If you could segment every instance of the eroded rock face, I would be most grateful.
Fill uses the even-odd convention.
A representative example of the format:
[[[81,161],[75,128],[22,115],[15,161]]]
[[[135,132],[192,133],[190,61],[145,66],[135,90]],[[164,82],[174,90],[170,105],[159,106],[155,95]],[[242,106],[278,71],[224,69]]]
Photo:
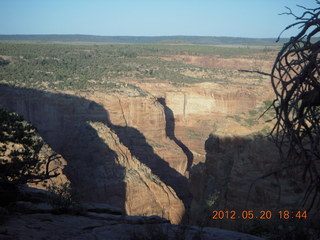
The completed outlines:
[[[110,204],[126,210],[129,214],[146,215],[156,214],[167,218],[174,222],[179,222],[184,214],[184,208],[181,199],[187,209],[190,205],[191,197],[189,190],[188,171],[192,165],[205,161],[204,141],[217,116],[226,121],[224,117],[230,114],[245,111],[255,107],[258,96],[245,89],[238,88],[230,92],[229,88],[218,87],[211,89],[214,85],[203,84],[196,88],[185,88],[180,91],[173,91],[160,84],[154,96],[140,97],[133,97],[117,94],[109,95],[99,92],[93,94],[83,93],[71,93],[67,94],[42,92],[34,90],[21,89],[4,86],[0,86],[0,105],[9,110],[19,113],[36,126],[47,143],[57,152],[63,155],[67,163],[64,172],[81,197],[85,201],[101,202]],[[225,150],[220,152],[221,163],[226,170],[219,181],[215,181],[215,185],[226,186],[222,179],[230,172],[234,171],[233,165],[235,150],[227,144],[222,148],[231,149],[232,154]],[[212,177],[206,175],[200,176],[202,172],[198,176],[199,181],[193,188],[193,196],[200,208],[205,204],[201,201],[206,201],[207,197],[202,194],[208,191],[201,186],[211,186],[206,182]],[[164,98],[165,104],[160,102],[161,97]],[[205,164],[210,165],[210,161]]]
[[[125,197],[126,195],[125,204],[125,208],[128,215],[157,215],[168,219],[175,224],[180,223],[185,212],[184,206],[181,200],[177,196],[174,190],[165,184],[155,175],[152,172],[148,167],[136,159],[131,153],[128,148],[121,143],[117,135],[106,126],[104,124],[95,122],[89,124],[98,131],[99,136],[113,151],[117,153],[117,163],[125,169],[124,171]]]
[[[99,104],[108,111],[110,122],[117,128],[116,132],[120,139],[130,150],[133,154],[153,169],[159,168],[159,162],[153,157],[156,155],[167,163],[168,163],[171,168],[178,172],[178,174],[185,175],[187,167],[187,159],[183,151],[166,135],[166,121],[163,106],[153,97],[136,97],[132,98],[121,95],[106,95],[102,93],[96,93],[93,95],[83,95],[84,98],[89,99]],[[164,175],[167,169],[162,169]],[[142,135],[142,139],[138,137]]]
[[[170,107],[175,114],[178,119],[183,117],[185,118],[189,115],[194,115],[227,114],[233,114],[247,111],[256,107],[256,96],[248,91],[242,90],[244,91],[237,91],[226,93],[221,93],[212,91],[208,91],[205,93],[199,93],[195,92],[191,93],[185,92],[166,92],[165,96],[168,107]]]
[[[268,85],[270,81],[264,80],[258,84],[254,82],[250,84],[248,75],[248,81],[241,82],[246,76],[236,77],[241,73],[237,73],[234,77],[239,79],[233,79],[233,83],[220,84],[213,82],[208,82],[185,85],[177,87],[168,83],[160,82],[134,82],[140,88],[151,93],[155,98],[164,99],[167,106],[172,112],[174,117],[175,131],[176,138],[183,142],[193,154],[193,164],[197,164],[200,162],[204,162],[206,153],[203,147],[209,133],[215,130],[225,135],[230,134],[237,134],[242,135],[249,134],[260,129],[253,130],[234,121],[230,117],[246,113],[258,107],[264,107],[263,101],[273,98],[272,87]],[[265,126],[260,126],[261,129]]]
[[[96,102],[80,97],[63,94],[41,92],[36,90],[18,89],[1,85],[0,94],[1,107],[18,113],[38,128],[40,134],[53,149],[64,157],[66,164],[63,172],[71,182],[82,201],[107,203],[125,210],[130,214],[145,215],[158,215],[169,219],[176,224],[180,221],[184,213],[184,206],[179,198],[188,192],[185,177],[154,152],[152,147],[148,143],[145,136],[138,130],[130,126],[115,125],[111,122],[109,113],[103,106]],[[181,189],[179,197],[175,194],[175,189]]]
[[[252,137],[222,137],[211,135],[205,143],[206,154],[206,162],[198,164],[192,169],[190,178],[191,184],[190,188],[194,196],[190,213],[193,224],[200,224],[212,226],[236,227],[236,222],[224,219],[220,221],[212,221],[212,210],[234,210],[240,213],[244,210],[252,210],[259,214],[260,210],[268,210],[276,212],[280,209],[285,209],[296,208],[303,195],[303,190],[305,186],[297,181],[301,176],[301,169],[290,169],[290,171],[278,171],[281,167],[278,150],[272,142],[261,136]]]

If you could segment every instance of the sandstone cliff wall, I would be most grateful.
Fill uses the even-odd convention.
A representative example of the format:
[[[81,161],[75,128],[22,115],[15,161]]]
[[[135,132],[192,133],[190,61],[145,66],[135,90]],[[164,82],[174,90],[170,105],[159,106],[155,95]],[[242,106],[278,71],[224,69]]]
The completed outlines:
[[[170,140],[166,133],[166,121],[163,107],[154,97],[129,97],[122,95],[108,95],[101,93],[96,93],[93,95],[82,94],[82,96],[99,104],[108,111],[110,121],[114,126],[118,126],[117,134],[119,134],[121,139],[124,141],[128,140],[127,136],[133,140],[125,142],[127,143],[132,151],[136,151],[136,156],[145,159],[153,168],[157,168],[157,162],[149,156],[145,156],[152,150],[146,150],[146,144],[141,143],[141,141],[134,141],[134,136],[130,136],[130,132],[126,127],[134,128],[140,132],[145,137],[145,141],[151,147],[153,152],[166,162],[181,175],[185,174],[187,166],[187,158],[179,146],[176,145],[174,141]]]
[[[257,97],[253,94],[248,91],[242,90],[230,92],[225,93],[207,90],[202,92],[182,92],[174,91],[165,93],[165,97],[168,107],[170,107],[177,117],[178,119],[182,117],[186,117],[189,115],[199,115],[222,114],[234,114],[248,111],[256,107],[256,103]]]
[[[299,203],[303,196],[303,192],[306,186],[301,182],[301,177],[302,169],[293,168],[287,171],[277,171],[283,167],[280,163],[278,151],[273,143],[261,136],[253,137],[220,137],[211,135],[205,143],[206,155],[206,161],[197,165],[191,170],[190,185],[191,192],[194,196],[190,214],[192,224],[200,224],[214,226],[235,227],[240,222],[224,219],[217,221],[212,221],[209,214],[214,210],[234,210],[238,212],[251,210],[258,214],[260,210],[268,211],[269,210],[276,214],[278,210],[287,210],[299,208]],[[273,219],[280,219],[276,215]]]
[[[160,94],[165,100],[166,106],[162,105],[156,97],[130,97],[119,94],[107,94],[96,92],[92,94],[84,93],[67,93],[69,94],[41,92],[35,90],[21,89],[0,85],[0,106],[22,115],[39,129],[40,134],[55,151],[63,155],[67,162],[64,172],[78,191],[84,193],[82,197],[84,201],[91,201],[102,202],[117,206],[132,214],[157,214],[177,222],[182,218],[184,208],[180,200],[184,203],[185,207],[189,207],[191,199],[188,180],[188,170],[194,164],[204,162],[205,151],[203,147],[207,132],[210,132],[214,118],[249,110],[256,106],[257,95],[243,89],[233,91],[204,88],[193,90],[176,91],[166,90]],[[211,186],[207,183],[213,177],[202,173],[192,181],[193,195],[193,209],[197,205],[201,209],[208,196],[202,194],[211,192],[202,186]],[[220,151],[221,167],[228,170],[219,178],[224,179],[226,174],[234,174],[234,163],[240,163],[235,160],[238,147],[225,146],[221,148],[230,148],[230,153],[226,150]],[[217,180],[214,184],[222,187],[225,183],[221,180]],[[208,150],[206,165],[210,166],[209,155]],[[240,153],[250,152],[250,148]],[[252,166],[253,172],[257,166]]]
[[[181,220],[184,213],[184,205],[176,194],[174,189],[180,189],[180,197],[188,192],[185,178],[176,170],[154,152],[142,133],[133,127],[117,125],[116,116],[123,114],[109,114],[105,107],[96,102],[80,97],[63,94],[51,93],[25,89],[14,88],[0,85],[0,106],[11,111],[15,111],[38,128],[40,134],[53,149],[64,157],[66,165],[63,171],[83,201],[108,203],[126,210],[128,214],[147,215],[159,215],[169,219],[176,224]],[[130,120],[130,114],[136,113],[125,110],[127,105],[123,104],[123,111],[128,117],[128,122],[139,122],[139,117]],[[161,167],[156,169],[157,164]],[[118,119],[123,121],[123,117]],[[151,116],[149,122],[153,120]],[[159,138],[163,138],[160,133]]]

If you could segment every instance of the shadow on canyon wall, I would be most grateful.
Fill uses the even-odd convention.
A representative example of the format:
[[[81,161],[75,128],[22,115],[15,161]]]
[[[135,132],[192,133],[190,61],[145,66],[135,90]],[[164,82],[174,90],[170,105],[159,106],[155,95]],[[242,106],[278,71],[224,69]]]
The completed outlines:
[[[190,190],[193,196],[190,213],[190,224],[203,226],[220,227],[230,229],[237,230],[245,224],[250,224],[240,215],[243,211],[247,212],[250,211],[254,212],[257,221],[263,224],[266,219],[260,219],[263,213],[268,211],[272,212],[274,220],[278,211],[282,209],[291,210],[305,210],[307,205],[303,207],[301,204],[306,186],[302,176],[304,171],[303,167],[296,167],[283,170],[284,163],[280,159],[279,152],[275,144],[262,135],[255,135],[243,137],[238,136],[232,137],[223,137],[214,135],[210,135],[205,143],[206,157],[206,161],[193,166],[190,173]],[[226,216],[214,219],[213,211],[235,211],[237,220],[228,219]]]
[[[191,167],[192,166],[194,157],[193,154],[185,144],[180,140],[176,138],[175,133],[175,120],[173,111],[169,108],[166,104],[165,98],[158,98],[157,100],[164,108],[165,117],[166,121],[166,133],[167,137],[175,142],[182,150],[186,156],[187,158],[187,171],[190,171]]]
[[[112,150],[108,146],[98,135],[97,131],[87,122],[102,122],[117,134],[120,140],[131,152],[140,161],[146,165],[166,184],[174,189],[180,199],[183,200],[186,207],[191,203],[187,179],[174,169],[170,167],[167,162],[154,153],[153,149],[147,142],[143,134],[136,129],[131,127],[125,127],[113,125],[110,121],[108,111],[102,106],[94,102],[81,97],[66,94],[56,93],[51,93],[38,90],[14,87],[9,86],[4,84],[0,84],[0,107],[12,111],[16,112],[21,115],[35,126],[45,141],[53,150],[62,155],[67,162],[64,172],[77,192],[86,194],[80,197],[85,201],[104,202],[125,209],[126,191],[126,186],[124,181],[125,173],[124,168],[116,162],[117,154]]]
[[[165,184],[173,188],[179,198],[183,201],[186,208],[190,205],[191,199],[188,187],[188,182],[187,178],[180,173],[175,169],[170,167],[168,163],[155,153],[152,147],[147,143],[146,139],[142,133],[136,129],[132,127],[113,126],[112,128],[116,133],[120,140],[140,162],[144,163],[147,166],[152,170],[153,174],[157,175]]]
[[[106,145],[98,135],[98,133],[89,125],[88,121],[108,123],[109,119],[108,114],[102,107],[95,103],[79,97],[62,94],[51,93],[30,89],[13,87],[1,84],[0,87],[0,107],[17,113],[33,124],[37,128],[39,133],[46,143],[56,152],[62,155],[67,163],[63,172],[71,182],[73,188],[77,193],[82,201],[88,201],[109,203],[122,209],[125,207],[125,195],[124,168],[115,161],[117,154]],[[113,180],[112,184],[106,180]]]

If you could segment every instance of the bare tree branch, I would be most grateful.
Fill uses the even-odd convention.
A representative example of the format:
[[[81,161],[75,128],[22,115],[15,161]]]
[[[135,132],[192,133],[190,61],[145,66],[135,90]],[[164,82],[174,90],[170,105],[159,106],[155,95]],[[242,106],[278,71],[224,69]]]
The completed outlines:
[[[303,203],[309,202],[311,208],[314,204],[319,196],[320,188],[319,160],[320,152],[320,41],[315,37],[320,31],[320,8],[311,9],[300,6],[298,6],[306,11],[300,16],[295,15],[289,7],[289,12],[284,14],[291,15],[295,17],[297,21],[287,27],[279,34],[278,41],[283,32],[293,27],[300,27],[300,32],[286,43],[280,51],[275,61],[270,75],[272,84],[276,97],[272,104],[272,106],[276,113],[276,122],[274,127],[271,132],[272,138],[278,147],[285,154],[284,156],[287,161],[294,162],[298,164],[302,164],[305,168],[302,177],[309,185],[306,191]],[[316,2],[320,5],[320,0]]]
[[[261,75],[265,75],[270,77],[272,77],[270,76],[275,77],[277,76],[272,76],[270,73],[267,73],[259,71],[253,70],[255,71],[250,70],[240,69],[237,71],[242,72],[253,73],[257,73]]]

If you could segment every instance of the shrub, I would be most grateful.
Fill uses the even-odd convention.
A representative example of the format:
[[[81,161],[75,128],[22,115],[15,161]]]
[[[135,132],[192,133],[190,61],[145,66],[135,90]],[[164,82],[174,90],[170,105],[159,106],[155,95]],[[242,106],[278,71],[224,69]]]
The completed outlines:
[[[47,188],[50,193],[51,191],[51,196],[49,200],[49,203],[55,208],[64,210],[76,205],[77,205],[77,201],[75,195],[75,194],[71,186],[70,182],[66,182],[59,185],[51,185]]]

